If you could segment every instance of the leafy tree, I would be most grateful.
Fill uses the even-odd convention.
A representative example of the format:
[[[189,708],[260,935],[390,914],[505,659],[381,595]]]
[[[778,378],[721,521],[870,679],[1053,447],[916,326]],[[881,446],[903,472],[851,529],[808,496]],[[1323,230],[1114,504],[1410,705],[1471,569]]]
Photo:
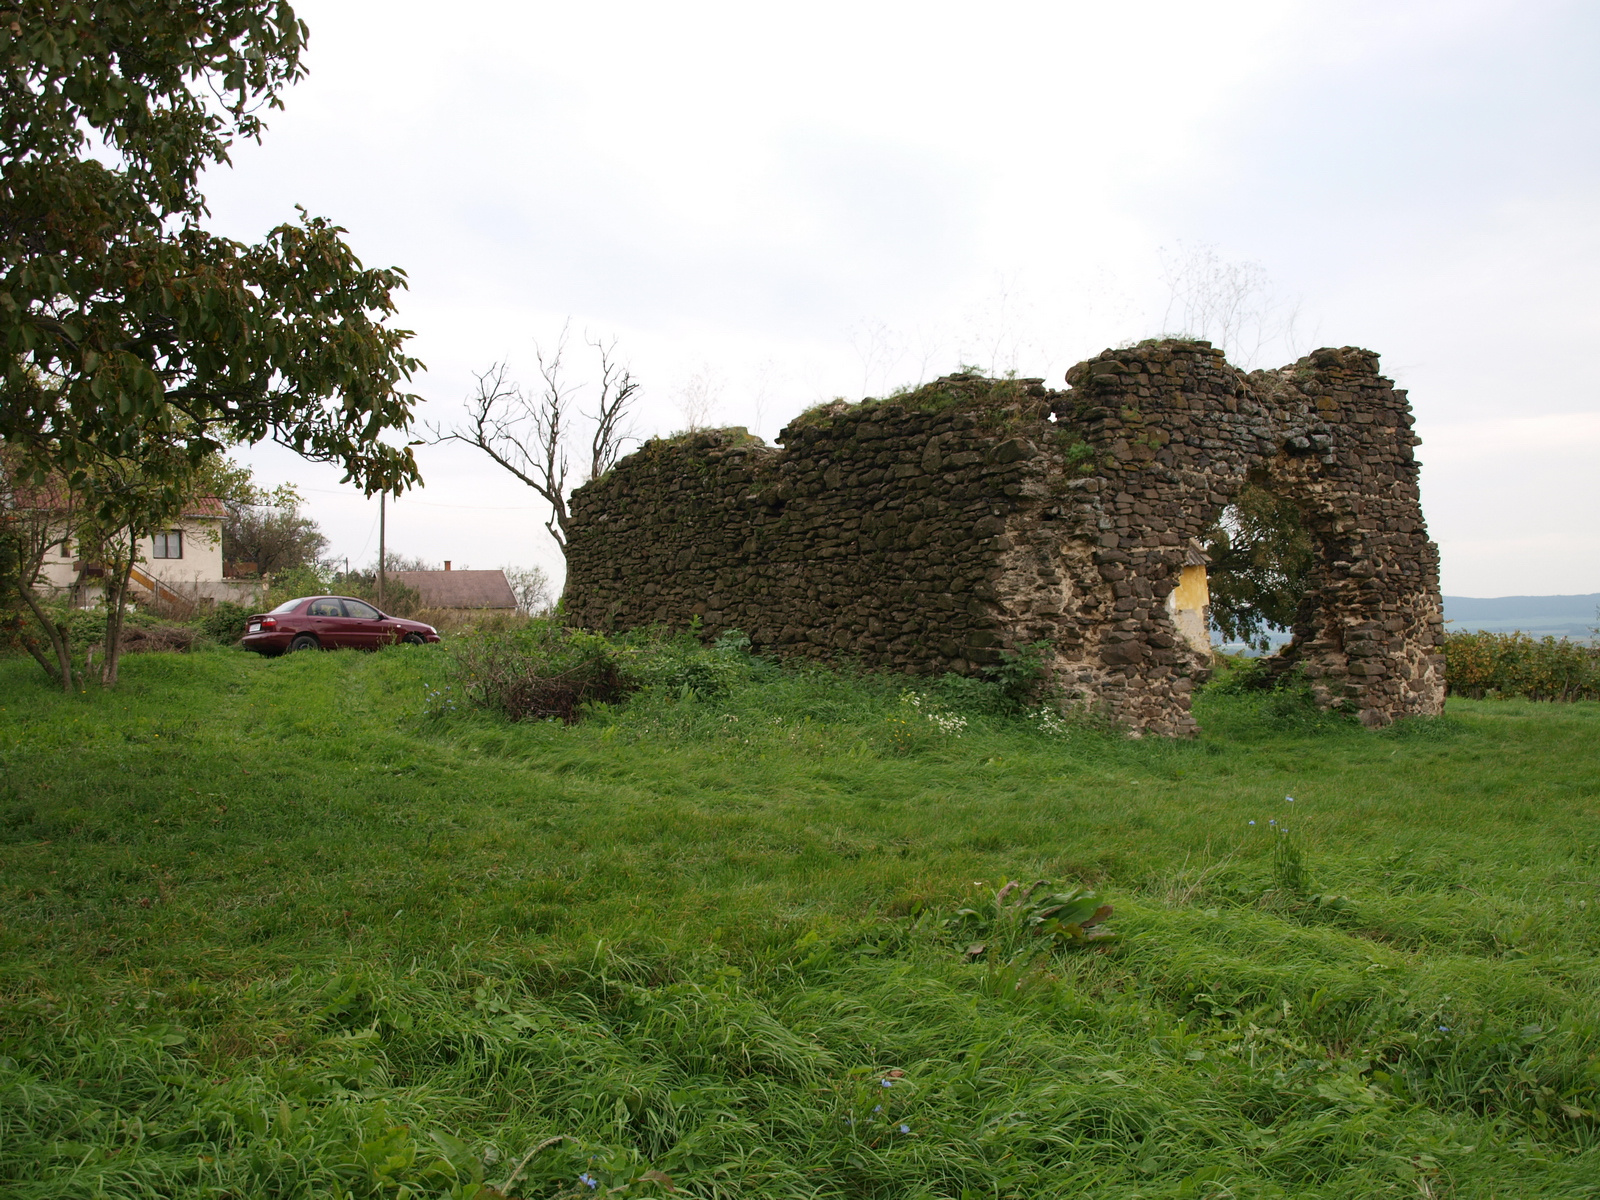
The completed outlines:
[[[172,522],[199,489],[207,459],[194,462],[187,448],[175,439],[152,434],[144,423],[134,423],[128,452],[95,454],[89,468],[78,473],[72,491],[82,497],[82,511],[78,526],[80,560],[94,563],[103,591],[106,622],[100,673],[102,686],[111,687],[117,683],[130,578],[140,557],[140,541]]]
[[[221,501],[225,514],[222,526],[223,559],[254,563],[260,575],[272,575],[294,568],[316,566],[329,544],[315,520],[303,511],[304,500],[290,483],[266,490],[255,483],[248,470],[223,459],[210,486],[203,490]]]
[[[315,564],[327,548],[328,542],[315,520],[304,513],[297,502],[253,505],[225,504],[226,516],[223,523],[223,539],[224,555],[228,560],[255,563],[259,573],[267,574]]]
[[[0,0],[0,441],[36,485],[59,480],[84,502],[87,544],[104,566],[108,619],[102,682],[115,683],[123,601],[140,537],[170,521],[199,486],[209,460],[228,442],[273,439],[311,459],[336,462],[367,492],[401,491],[419,478],[411,450],[384,444],[381,433],[407,427],[416,397],[400,389],[421,365],[402,351],[410,333],[386,326],[403,272],[363,268],[333,223],[305,214],[250,246],[206,232],[199,175],[209,165],[225,164],[235,138],[260,139],[262,110],[281,107],[281,91],[300,78],[306,27],[282,0]]]
[[[1268,629],[1292,627],[1309,584],[1309,577],[1314,558],[1314,544],[1297,505],[1256,484],[1246,484],[1210,532],[1206,551],[1212,561],[1208,578],[1212,622],[1227,640],[1242,641],[1266,650]]]
[[[260,138],[262,110],[281,107],[281,92],[300,77],[306,27],[283,0],[0,0],[0,440],[29,459],[39,480],[56,471],[76,490],[110,458],[137,459],[144,484],[159,491],[180,482],[226,441],[274,439],[310,458],[336,462],[366,491],[401,490],[419,477],[410,448],[385,446],[379,434],[408,425],[415,397],[399,389],[420,365],[402,351],[409,332],[386,327],[403,272],[364,269],[333,224],[304,214],[253,246],[216,236],[200,227],[206,211],[198,176],[207,165],[225,163],[235,138]],[[99,501],[110,505],[121,489],[112,487]]]

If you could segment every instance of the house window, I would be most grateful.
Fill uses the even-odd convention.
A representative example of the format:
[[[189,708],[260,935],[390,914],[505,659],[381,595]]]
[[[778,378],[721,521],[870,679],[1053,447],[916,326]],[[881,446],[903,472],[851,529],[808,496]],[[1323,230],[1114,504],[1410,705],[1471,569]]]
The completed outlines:
[[[153,534],[153,557],[159,559],[179,559],[183,558],[182,545],[182,535],[181,531],[174,530]]]
[[[71,558],[72,556],[70,539],[63,539],[59,544],[57,549],[61,558]]]

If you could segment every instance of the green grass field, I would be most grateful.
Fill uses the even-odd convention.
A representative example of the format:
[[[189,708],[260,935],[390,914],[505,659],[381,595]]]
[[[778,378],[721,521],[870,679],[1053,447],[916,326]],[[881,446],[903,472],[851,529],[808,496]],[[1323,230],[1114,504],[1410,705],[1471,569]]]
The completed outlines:
[[[576,726],[512,724],[447,708],[442,647],[260,659],[232,650],[128,658],[118,691],[61,697],[28,660],[0,660],[0,1191],[9,1197],[639,1196],[808,1197],[1600,1197],[1600,703],[1452,702],[1449,717],[1370,734],[1268,695],[1201,696],[1202,739],[1146,742],[980,717],[949,734],[898,696],[904,681],[768,671],[713,701],[651,693]],[[1115,907],[1116,943],[1086,950],[1010,943],[971,963],[940,920],[1006,878],[1089,884]]]

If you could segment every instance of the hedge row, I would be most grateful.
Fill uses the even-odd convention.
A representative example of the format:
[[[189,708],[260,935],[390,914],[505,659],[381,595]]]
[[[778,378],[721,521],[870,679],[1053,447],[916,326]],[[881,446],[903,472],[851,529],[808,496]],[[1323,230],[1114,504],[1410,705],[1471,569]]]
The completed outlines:
[[[1474,698],[1491,696],[1564,701],[1600,699],[1600,647],[1550,636],[1536,639],[1524,633],[1449,632],[1444,646],[1449,693]]]

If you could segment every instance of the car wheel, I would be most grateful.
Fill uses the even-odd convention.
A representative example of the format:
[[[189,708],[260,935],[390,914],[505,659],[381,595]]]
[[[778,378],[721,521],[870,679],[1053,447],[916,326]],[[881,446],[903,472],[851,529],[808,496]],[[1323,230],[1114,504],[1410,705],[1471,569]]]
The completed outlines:
[[[424,637],[417,633],[410,633],[405,637],[404,642],[409,645],[424,645],[425,641]]]
[[[290,652],[312,649],[316,649],[320,646],[317,638],[308,634],[303,634],[295,637],[290,644],[288,648]]]

